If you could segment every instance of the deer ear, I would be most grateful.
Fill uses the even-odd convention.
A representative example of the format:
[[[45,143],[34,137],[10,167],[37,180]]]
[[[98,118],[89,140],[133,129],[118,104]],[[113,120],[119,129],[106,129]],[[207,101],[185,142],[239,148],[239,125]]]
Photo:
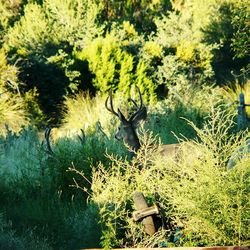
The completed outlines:
[[[119,108],[118,111],[118,116],[121,122],[123,123],[127,122],[127,121],[125,117],[120,110]]]
[[[140,121],[142,120],[146,120],[147,116],[147,109],[144,105],[136,114],[136,115],[131,117],[130,120],[130,122],[132,122],[133,127],[137,127]]]

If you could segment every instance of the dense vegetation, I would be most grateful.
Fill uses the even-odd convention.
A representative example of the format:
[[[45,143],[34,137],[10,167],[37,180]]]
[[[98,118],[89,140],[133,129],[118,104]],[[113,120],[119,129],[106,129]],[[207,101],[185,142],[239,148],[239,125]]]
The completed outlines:
[[[138,1],[110,0],[0,0],[0,209],[0,249],[72,249],[96,247],[125,247],[241,245],[250,244],[250,159],[246,157],[238,161],[233,169],[227,169],[227,162],[233,151],[250,137],[248,130],[238,133],[236,123],[237,100],[240,92],[245,94],[246,102],[250,103],[249,58],[250,30],[250,6],[247,0],[144,0]],[[115,108],[119,107],[127,116],[133,109],[132,103],[127,103],[129,97],[138,98],[135,86],[139,87],[148,110],[148,119],[140,128],[142,150],[131,160],[124,145],[114,139],[118,121],[104,107],[109,90],[113,89]],[[151,237],[144,233],[142,225],[131,220],[131,214],[134,209],[131,195],[136,191],[143,191],[149,204],[158,203],[174,227],[162,228]],[[158,145],[178,142],[184,140],[200,148],[202,157],[190,159],[187,152],[177,162],[160,156]],[[53,153],[49,152],[43,132],[47,126],[52,126],[51,144]]]

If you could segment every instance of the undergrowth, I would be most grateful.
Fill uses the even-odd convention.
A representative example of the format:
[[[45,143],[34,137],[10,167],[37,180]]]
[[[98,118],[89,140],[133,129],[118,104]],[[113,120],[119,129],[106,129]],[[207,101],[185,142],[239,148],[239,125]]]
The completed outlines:
[[[91,200],[99,206],[102,228],[102,246],[106,248],[121,247],[191,246],[240,245],[249,245],[250,228],[249,223],[250,202],[249,198],[250,192],[249,186],[250,180],[250,164],[249,157],[242,157],[231,170],[227,168],[227,160],[234,149],[239,146],[239,136],[228,135],[229,127],[233,126],[232,117],[217,109],[210,116],[203,129],[199,129],[195,125],[191,124],[199,136],[197,140],[183,143],[181,147],[182,153],[178,159],[163,156],[159,154],[160,147],[151,145],[157,143],[156,139],[151,135],[146,134],[143,140],[143,147],[136,157],[131,161],[125,161],[119,157],[109,156],[111,162],[110,169],[105,169],[103,165],[99,164],[93,175],[91,191]],[[131,215],[134,208],[132,196],[135,191],[143,192],[149,205],[158,203],[173,227],[161,227],[156,234],[150,237],[144,233],[142,225],[133,221]],[[195,148],[200,152],[197,158],[192,152]],[[180,237],[174,242],[174,236],[179,232]]]

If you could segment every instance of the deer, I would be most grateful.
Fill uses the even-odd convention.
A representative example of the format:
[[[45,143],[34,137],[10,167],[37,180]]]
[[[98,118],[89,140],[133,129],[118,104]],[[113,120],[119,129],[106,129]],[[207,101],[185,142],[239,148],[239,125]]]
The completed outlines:
[[[124,115],[118,107],[117,111],[114,110],[113,101],[113,95],[111,89],[105,103],[106,109],[114,115],[119,118],[120,122],[118,129],[115,135],[115,138],[120,141],[122,140],[129,148],[131,157],[133,158],[141,147],[140,141],[136,131],[140,122],[147,119],[147,109],[143,102],[142,95],[139,88],[136,87],[139,97],[140,102],[139,105],[131,98],[128,100],[131,101],[136,109],[136,110],[127,120]],[[160,146],[160,155],[166,157],[170,157],[176,161],[183,153],[185,150],[185,157],[191,158],[187,160],[192,164],[194,157],[201,158],[203,153],[201,149],[193,142],[186,145],[184,142],[169,144],[165,144]],[[227,169],[231,169],[236,165],[237,161],[250,156],[250,139],[247,139],[245,143],[235,150],[235,152],[229,157],[227,165]],[[107,105],[109,101],[109,106]]]
[[[105,102],[106,109],[114,115],[119,118],[120,122],[118,129],[115,135],[115,138],[120,141],[123,141],[129,148],[131,157],[134,157],[141,146],[137,133],[137,129],[141,121],[146,120],[147,118],[147,109],[143,102],[142,95],[140,90],[137,86],[136,88],[139,95],[139,99],[140,103],[138,104],[131,98],[128,99],[131,101],[137,110],[127,119],[124,115],[119,108],[115,112],[113,104],[113,97],[112,90],[109,91],[109,94]],[[181,151],[182,143],[177,143],[173,144],[169,144],[161,145],[160,150],[161,155],[177,158]]]

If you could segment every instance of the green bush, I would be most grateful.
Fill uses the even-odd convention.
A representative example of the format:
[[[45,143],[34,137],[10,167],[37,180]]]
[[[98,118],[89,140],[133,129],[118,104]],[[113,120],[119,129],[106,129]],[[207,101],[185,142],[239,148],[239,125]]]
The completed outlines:
[[[84,3],[80,1],[71,1],[67,0],[61,1],[55,1],[47,0],[39,4],[36,2],[30,2],[25,5],[24,13],[19,20],[15,22],[14,26],[8,30],[4,47],[8,54],[9,60],[14,64],[16,61],[21,70],[20,79],[27,84],[21,89],[25,92],[36,88],[38,92],[38,97],[39,105],[47,115],[59,110],[58,104],[62,103],[64,94],[71,93],[77,90],[79,86],[79,69],[74,68],[74,58],[72,58],[72,52],[74,47],[84,47],[86,43],[94,37],[101,35],[103,28],[97,24],[98,7],[90,1]],[[54,120],[58,122],[59,112],[56,112],[58,117],[53,116]]]
[[[247,6],[245,1],[209,1],[204,2],[196,1],[185,1],[178,11],[169,13],[161,18],[155,18],[157,29],[156,35],[154,39],[156,43],[161,45],[168,55],[172,53],[177,56],[179,60],[186,63],[192,69],[191,73],[195,79],[202,79],[206,81],[214,81],[216,75],[216,80],[220,83],[226,84],[233,79],[232,70],[238,75],[240,68],[247,68],[247,62],[245,56],[237,56],[241,52],[237,49],[238,44],[242,44],[242,50],[246,51],[246,46],[247,24],[246,20]],[[204,81],[199,81],[200,84],[204,84]]]
[[[237,0],[232,11],[233,13],[232,24],[234,28],[235,31],[233,37],[232,43],[231,45],[236,54],[236,57],[240,58],[244,58],[248,53],[249,49],[247,45],[247,41],[249,40],[249,29],[248,14],[250,10],[247,1],[243,0],[239,0],[238,2]]]
[[[155,87],[148,73],[147,66],[144,61],[136,57],[130,47],[138,46],[140,44],[134,44],[135,40],[138,36],[132,25],[124,21],[123,25],[123,29],[116,34],[116,30],[108,34],[104,37],[96,38],[87,46],[81,51],[76,53],[77,58],[88,63],[89,70],[94,77],[92,81],[95,88],[105,94],[110,89],[116,90],[128,97],[129,97],[131,86],[135,84],[140,88],[149,101],[155,97],[154,91]]]
[[[21,18],[8,33],[8,41],[5,45],[8,50],[17,52],[16,56],[26,57],[30,55],[36,56],[38,60],[44,60],[58,51],[53,50],[53,45],[56,49],[57,44],[63,46],[64,42],[69,43],[72,47],[75,45],[79,45],[83,46],[85,41],[94,37],[98,34],[101,34],[101,27],[99,30],[95,23],[98,12],[98,7],[90,2],[85,4],[78,1],[71,1],[67,0],[61,1],[57,1],[45,0],[41,5],[35,2],[26,4],[24,11],[24,14]],[[46,50],[48,44],[51,44],[50,50]],[[40,57],[42,52],[46,57],[44,58]]]
[[[214,52],[214,56],[213,65],[216,75],[218,82],[224,84],[235,81],[235,78],[242,81],[246,80],[239,74],[242,69],[246,69],[248,66],[248,60],[243,55],[238,48],[239,44],[241,44],[241,49],[246,52],[245,42],[242,42],[247,35],[248,25],[246,20],[247,4],[245,1],[238,0],[236,1],[223,1],[219,4],[216,12],[212,14],[212,18],[210,23],[203,29],[204,37],[204,43],[210,45],[215,44],[219,44],[219,48]]]
[[[108,171],[101,165],[94,172],[92,184],[92,201],[99,205],[100,212],[100,220],[103,227],[102,246],[107,248],[116,247],[155,247],[163,244],[169,246],[189,246],[244,245],[248,243],[249,231],[249,212],[250,208],[249,197],[249,179],[250,167],[248,157],[241,160],[234,168],[229,170],[226,166],[227,160],[234,150],[239,145],[237,136],[229,136],[228,132],[233,123],[232,118],[219,110],[211,113],[210,118],[202,130],[194,126],[201,142],[188,142],[182,145],[183,153],[177,160],[158,155],[158,147],[152,147],[152,143],[157,143],[152,136],[145,135],[143,148],[132,162],[121,160],[117,157],[110,157],[112,162]],[[166,215],[176,227],[174,231],[169,228],[160,230],[151,237],[143,232],[142,224],[133,222],[131,214],[134,209],[132,195],[136,191],[143,192],[149,204],[158,202]],[[197,157],[190,155],[190,147],[197,148],[201,155]],[[181,233],[181,237],[174,244],[172,235],[177,233],[177,228]]]

